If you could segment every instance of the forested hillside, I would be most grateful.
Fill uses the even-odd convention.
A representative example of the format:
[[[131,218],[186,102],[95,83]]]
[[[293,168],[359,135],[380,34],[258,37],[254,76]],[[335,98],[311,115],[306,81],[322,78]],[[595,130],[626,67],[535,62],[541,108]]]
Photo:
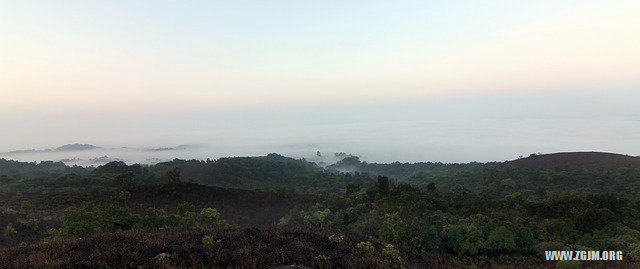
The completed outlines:
[[[175,160],[154,165],[142,165],[113,162],[97,167],[71,167],[55,162],[28,163],[0,160],[0,192],[1,208],[0,265],[24,267],[62,267],[80,264],[91,267],[118,267],[157,266],[162,268],[199,266],[206,263],[247,268],[297,264],[319,268],[334,267],[505,267],[523,266],[536,268],[617,266],[634,268],[640,260],[640,166],[615,160],[636,160],[589,153],[560,156],[571,159],[564,166],[555,154],[549,162],[544,155],[501,163],[471,163],[465,164],[415,163],[369,164],[349,155],[336,164],[323,168],[314,163],[273,154],[261,157],[222,158],[217,160]],[[596,262],[547,262],[542,259],[544,250],[615,250],[624,252],[624,261]],[[598,156],[604,156],[599,162],[614,162],[595,165]],[[86,253],[85,249],[97,249],[101,252]],[[280,253],[275,258],[264,253]],[[134,246],[125,242],[141,242]]]

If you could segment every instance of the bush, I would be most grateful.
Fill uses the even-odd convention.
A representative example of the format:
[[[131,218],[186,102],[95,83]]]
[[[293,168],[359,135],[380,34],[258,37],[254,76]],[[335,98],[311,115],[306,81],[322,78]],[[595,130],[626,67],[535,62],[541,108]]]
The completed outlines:
[[[344,240],[344,236],[342,235],[330,235],[328,239],[329,239],[329,241],[334,243],[339,244],[343,242]]]
[[[130,197],[130,193],[126,191],[118,191],[111,197],[109,202],[102,205],[96,211],[97,215],[99,215],[101,228],[105,231],[113,232],[121,230],[127,230],[140,225],[141,220],[140,215],[132,214],[130,208],[126,205]]]
[[[201,240],[203,244],[207,247],[209,247],[213,245],[219,245],[222,243],[222,239],[214,240],[213,236],[205,235],[207,236],[203,236],[202,240]]]
[[[512,232],[504,226],[500,226],[491,231],[486,242],[485,246],[490,252],[495,253],[501,253],[513,251],[516,247],[515,238]]]
[[[50,231],[53,237],[84,237],[93,235],[104,232],[113,232],[121,230],[127,230],[141,225],[142,219],[139,215],[130,213],[132,212],[126,203],[130,196],[129,192],[121,191],[114,194],[109,201],[97,207],[91,203],[84,204],[80,207],[72,206],[64,210],[62,214],[62,229]]]
[[[14,215],[18,213],[17,211],[11,208],[5,208],[2,212],[2,216],[7,216]]]
[[[21,213],[26,214],[30,212],[32,208],[32,204],[31,202],[27,200],[24,200],[20,202],[20,209]]]
[[[330,209],[326,208],[328,209],[314,211],[304,212],[303,215],[304,224],[306,225],[318,227],[326,227],[328,224],[328,218],[327,218],[331,212]]]
[[[200,215],[200,220],[202,225],[209,227],[214,227],[221,226],[220,214],[218,210],[213,208],[205,208],[201,210]]]
[[[357,248],[362,250],[369,255],[373,255],[375,252],[375,248],[372,243],[367,241],[363,241],[356,244],[356,246]]]
[[[92,208],[88,205],[86,205],[80,208],[73,206],[69,207],[63,211],[62,216],[62,221],[63,227],[61,230],[62,234],[66,236],[77,237],[83,237],[93,235],[99,233],[100,231],[99,215],[94,212]]]
[[[401,267],[402,262],[400,252],[392,245],[390,244],[386,244],[382,250],[382,254],[384,258],[386,263],[391,267]]]
[[[161,209],[149,208],[151,209],[148,209],[146,214],[142,218],[142,226],[148,228],[160,228],[165,227],[169,225],[169,217],[165,210]]]
[[[38,230],[39,226],[38,221],[37,219],[18,219],[17,221],[22,225],[33,231],[34,231]]]
[[[197,222],[195,210],[195,206],[187,202],[182,202],[184,203],[180,203],[177,207],[177,215],[178,225],[186,228],[195,226]]]
[[[627,252],[625,252],[626,257],[625,258],[627,257],[634,261],[640,261],[640,243],[636,243],[631,246]]]
[[[16,229],[15,229],[11,223],[7,224],[4,230],[4,234],[7,236],[10,236],[17,233]]]
[[[481,250],[483,237],[482,235],[482,231],[473,225],[461,224],[457,224],[455,225],[450,225],[445,228],[446,240],[446,246],[453,250],[453,252],[459,255],[475,255]]]

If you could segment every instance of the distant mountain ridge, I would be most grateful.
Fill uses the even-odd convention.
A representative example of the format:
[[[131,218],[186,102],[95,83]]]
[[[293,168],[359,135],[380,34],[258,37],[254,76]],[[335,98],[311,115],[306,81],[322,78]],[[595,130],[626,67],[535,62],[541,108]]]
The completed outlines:
[[[24,154],[28,153],[49,152],[53,152],[74,151],[78,151],[95,149],[100,148],[100,147],[89,144],[83,144],[75,143],[73,144],[68,144],[60,146],[55,148],[47,149],[35,150],[37,149],[21,150],[17,150],[6,152],[3,153],[5,154]]]
[[[628,155],[614,153],[600,152],[559,152],[561,153],[543,154],[533,154],[528,157],[505,162],[504,164],[533,169],[543,169],[566,168],[572,169],[601,170],[614,170],[625,167],[640,168],[640,157],[636,157]]]
[[[69,144],[65,145],[55,148],[55,151],[70,151],[87,150],[99,148],[99,147],[89,144],[79,144],[75,143],[77,144]]]

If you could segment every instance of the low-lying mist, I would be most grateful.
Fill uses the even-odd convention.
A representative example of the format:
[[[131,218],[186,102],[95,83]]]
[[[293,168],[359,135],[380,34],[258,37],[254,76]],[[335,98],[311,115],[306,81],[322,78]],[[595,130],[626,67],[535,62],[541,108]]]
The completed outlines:
[[[80,165],[99,165],[115,159],[131,163],[154,163],[174,159],[213,159],[232,156],[259,156],[275,152],[286,156],[328,163],[336,162],[334,153],[343,152],[355,155],[368,162],[473,162],[503,161],[536,152],[601,151],[640,156],[640,114],[633,102],[639,97],[637,92],[631,91],[623,98],[611,100],[604,93],[576,96],[520,97],[462,98],[429,102],[332,107],[288,108],[248,111],[208,111],[173,113],[127,113],[106,112],[88,116],[74,115],[19,115],[0,119],[0,125],[7,127],[0,142],[0,158],[28,161],[51,160]],[[42,150],[72,143],[88,143],[100,148],[71,151]],[[30,149],[37,151],[17,153],[6,152]]]

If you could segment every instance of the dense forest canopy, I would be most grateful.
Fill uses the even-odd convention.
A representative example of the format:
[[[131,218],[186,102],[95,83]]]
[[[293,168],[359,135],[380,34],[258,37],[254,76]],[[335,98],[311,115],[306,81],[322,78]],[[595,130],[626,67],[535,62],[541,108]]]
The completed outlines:
[[[300,159],[294,159],[273,153],[263,157],[232,157],[213,160],[175,160],[152,165],[126,164],[118,160],[96,167],[67,166],[60,162],[22,162],[0,159],[0,191],[52,191],[82,189],[116,188],[123,185],[161,183],[167,181],[167,171],[176,167],[180,168],[180,177],[184,180],[205,185],[253,190],[276,190],[303,193],[344,194],[349,184],[356,184],[365,187],[370,186],[378,175],[389,177],[391,181],[411,184],[415,186],[426,187],[433,182],[441,192],[457,187],[462,187],[492,197],[503,197],[515,192],[541,199],[555,193],[570,191],[585,193],[596,191],[616,192],[630,196],[640,194],[640,182],[636,181],[640,173],[640,158],[620,155],[614,156],[625,161],[619,162],[611,161],[611,154],[597,155],[610,165],[604,167],[595,165],[579,166],[555,166],[547,163],[546,157],[536,155],[510,162],[452,164],[444,163],[401,163],[397,162],[386,164],[362,162],[355,156],[345,155],[341,161],[323,168],[315,163]],[[591,153],[580,153],[564,158],[570,160],[586,155],[591,163],[599,160]],[[548,158],[558,158],[554,154]],[[550,163],[562,163],[562,161],[554,161]]]

